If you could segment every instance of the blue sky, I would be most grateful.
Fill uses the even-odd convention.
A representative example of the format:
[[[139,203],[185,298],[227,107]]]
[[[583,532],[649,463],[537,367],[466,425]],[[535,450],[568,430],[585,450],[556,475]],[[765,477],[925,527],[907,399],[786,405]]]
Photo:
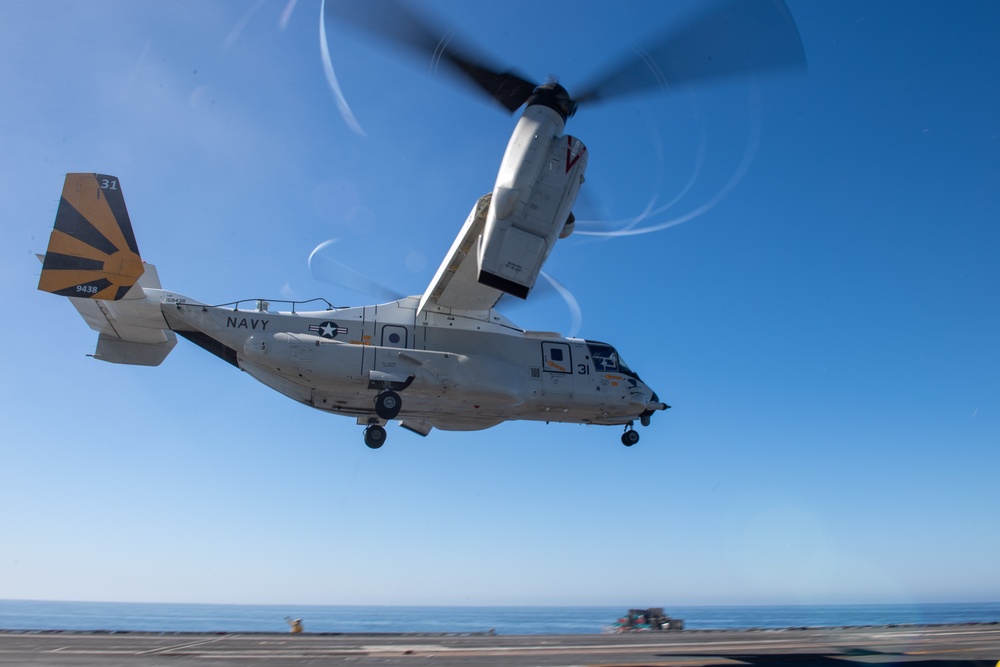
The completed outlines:
[[[655,233],[612,239],[575,236],[559,243],[546,268],[580,301],[583,337],[610,341],[674,409],[656,416],[636,447],[621,447],[618,428],[512,423],[479,433],[434,433],[424,440],[393,426],[382,450],[368,451],[354,422],[297,405],[183,340],[159,369],[122,367],[91,360],[95,336],[64,300],[34,289],[65,172],[96,171],[119,176],[142,253],[169,288],[213,304],[243,298],[327,298],[338,305],[361,305],[371,298],[314,280],[305,261],[312,249],[331,238],[330,255],[400,292],[421,294],[477,197],[490,190],[514,120],[440,76],[343,31],[330,33],[332,63],[365,137],[343,122],[322,71],[317,2],[299,0],[286,22],[286,1],[200,2],[5,2],[0,27],[0,142],[3,279],[9,297],[0,344],[8,352],[0,398],[0,598],[303,604],[741,604],[1000,600],[997,472],[1000,468],[1000,230],[1000,6],[991,2],[790,2],[810,60],[808,76],[739,81],[582,109],[567,129],[588,144],[590,160],[578,218],[625,221],[652,207]],[[570,88],[692,6],[690,2],[453,2],[434,0],[425,9],[532,78],[556,75]],[[557,296],[539,296],[507,314],[526,328],[568,331],[573,317]]]

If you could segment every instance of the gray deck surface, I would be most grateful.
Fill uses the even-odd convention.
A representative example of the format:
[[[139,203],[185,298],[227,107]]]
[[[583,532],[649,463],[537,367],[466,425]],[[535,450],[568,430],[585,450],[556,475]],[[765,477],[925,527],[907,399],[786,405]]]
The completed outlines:
[[[211,634],[0,632],[0,665],[136,667],[171,665],[279,666],[304,665],[456,665],[513,666],[628,665],[632,667],[659,665],[696,666],[749,664],[765,667],[849,667],[853,665],[909,665],[913,667],[996,667],[1000,656],[1000,624],[952,625],[733,631],[694,631],[616,635],[566,635],[492,636],[405,634],[388,635],[284,634]]]

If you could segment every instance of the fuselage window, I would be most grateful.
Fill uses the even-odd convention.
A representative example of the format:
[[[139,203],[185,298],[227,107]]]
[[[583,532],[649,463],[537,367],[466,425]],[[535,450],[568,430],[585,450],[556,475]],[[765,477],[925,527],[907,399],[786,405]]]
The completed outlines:
[[[571,360],[571,353],[568,344],[544,342],[542,346],[543,359],[545,371],[557,373],[572,373]]]

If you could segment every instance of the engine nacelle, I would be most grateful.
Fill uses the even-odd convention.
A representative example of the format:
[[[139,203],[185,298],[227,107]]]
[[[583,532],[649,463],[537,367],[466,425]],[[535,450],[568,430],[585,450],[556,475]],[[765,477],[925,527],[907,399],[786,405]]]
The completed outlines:
[[[571,211],[582,183],[588,157],[585,145],[573,136],[561,135],[565,122],[557,112],[543,105],[533,105],[528,107],[515,128],[500,168],[479,252],[479,282],[517,297],[526,298],[555,243],[567,230],[572,231]]]

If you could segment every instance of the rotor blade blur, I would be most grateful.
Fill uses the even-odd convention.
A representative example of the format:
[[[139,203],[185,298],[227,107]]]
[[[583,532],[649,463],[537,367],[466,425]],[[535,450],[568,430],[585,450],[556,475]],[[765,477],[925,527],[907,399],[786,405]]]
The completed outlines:
[[[747,74],[777,70],[805,69],[806,57],[797,27],[783,0],[728,0],[688,19],[679,27],[670,30],[652,44],[640,49],[596,80],[576,101],[585,102],[607,99],[657,87],[668,93],[676,85],[709,81]]]
[[[341,19],[391,45],[407,48],[419,56],[425,56],[434,68],[441,62],[448,64],[456,75],[475,84],[479,89],[511,112],[523,105],[537,86],[511,71],[500,71],[489,59],[456,38],[453,33],[432,25],[424,18],[397,0],[334,0],[327,3],[326,24],[329,31],[338,29],[337,19]]]
[[[313,278],[326,283],[340,287],[381,300],[390,301],[401,299],[404,295],[374,280],[331,256],[330,247],[336,243],[338,239],[332,239],[319,244],[310,254],[307,261],[307,265]]]
[[[576,337],[582,327],[582,309],[577,299],[569,289],[549,274],[542,270],[538,275],[545,280],[538,280],[532,290],[531,295],[531,300],[524,300],[509,294],[503,294],[498,302],[498,306],[503,313],[522,313],[527,309],[536,307],[539,302],[547,302],[557,297],[563,301],[569,312],[571,320],[567,336]]]

